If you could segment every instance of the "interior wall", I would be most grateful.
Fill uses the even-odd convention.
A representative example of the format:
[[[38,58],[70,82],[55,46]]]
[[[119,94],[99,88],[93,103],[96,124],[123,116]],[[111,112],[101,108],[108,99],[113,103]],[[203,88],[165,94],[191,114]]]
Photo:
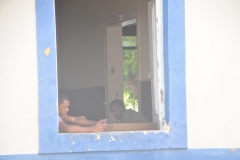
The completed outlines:
[[[186,32],[186,62],[187,108],[188,136],[188,144],[189,148],[240,148],[240,106],[239,108],[240,100],[240,30],[240,0],[210,0],[185,0]]]
[[[148,20],[148,2],[151,0],[139,0],[138,20],[137,31],[138,29],[137,37],[138,35],[138,56],[139,74],[139,80],[149,80],[148,73],[150,73],[150,62],[149,43],[149,39]]]
[[[58,81],[60,90],[67,90],[101,86],[105,86],[104,56],[105,36],[104,19],[109,16],[123,12],[137,7],[137,0],[130,0],[132,1],[124,0],[97,0],[93,1],[83,0],[73,0],[69,1],[61,0],[57,0],[58,9],[57,10],[57,16],[59,28],[58,28],[58,74],[59,78]]]
[[[0,0],[0,12],[1,10],[0,19],[0,43],[0,87],[2,92],[0,93],[1,101],[0,124],[1,128],[0,135],[0,155],[13,154],[34,154],[38,153],[38,95],[37,72],[37,63],[36,40],[36,26],[35,1],[29,0],[22,1],[14,0]]]
[[[102,9],[101,6],[102,6],[101,1],[85,1],[74,0],[68,1],[62,0],[58,0],[58,16],[57,14],[59,28],[58,29],[58,65],[59,89],[63,90],[67,90],[100,86],[104,86],[105,81],[104,80],[104,34],[103,29],[104,29]]]

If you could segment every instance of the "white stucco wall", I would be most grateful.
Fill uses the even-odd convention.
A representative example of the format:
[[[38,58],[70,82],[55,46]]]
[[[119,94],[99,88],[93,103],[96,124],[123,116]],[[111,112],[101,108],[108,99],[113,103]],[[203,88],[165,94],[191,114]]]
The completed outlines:
[[[1,109],[0,114],[0,155],[13,154],[32,154],[38,152],[38,102],[37,71],[36,37],[35,14],[35,1],[31,0],[17,1],[19,0],[0,0],[0,89],[1,87],[0,98]]]
[[[240,146],[240,92],[240,8],[240,0],[185,0],[186,18],[186,58],[187,104],[188,141],[189,148],[239,148]]]

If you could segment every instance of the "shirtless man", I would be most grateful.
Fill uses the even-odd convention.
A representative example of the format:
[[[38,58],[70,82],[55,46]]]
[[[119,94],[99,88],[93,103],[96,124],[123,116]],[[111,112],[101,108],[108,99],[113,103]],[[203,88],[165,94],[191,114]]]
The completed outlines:
[[[105,131],[106,125],[107,124],[103,124],[103,121],[105,120],[95,121],[89,120],[84,117],[85,116],[74,117],[67,115],[67,113],[69,110],[70,103],[69,98],[65,95],[61,93],[59,93],[58,96],[58,104],[59,122],[59,128],[60,132],[68,133],[72,133],[91,132],[101,132]]]

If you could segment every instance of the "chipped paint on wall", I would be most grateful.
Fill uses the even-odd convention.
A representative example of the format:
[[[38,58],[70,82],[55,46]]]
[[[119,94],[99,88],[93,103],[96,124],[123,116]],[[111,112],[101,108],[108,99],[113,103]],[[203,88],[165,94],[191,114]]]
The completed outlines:
[[[98,135],[100,134],[95,135],[98,137],[95,139],[99,140],[102,138]]]

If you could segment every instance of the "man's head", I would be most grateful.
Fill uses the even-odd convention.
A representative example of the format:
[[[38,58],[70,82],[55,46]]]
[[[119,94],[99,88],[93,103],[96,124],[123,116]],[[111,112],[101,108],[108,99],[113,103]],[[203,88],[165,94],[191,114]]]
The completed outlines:
[[[70,103],[69,99],[65,94],[59,93],[58,96],[58,110],[59,116],[64,117],[67,113],[69,110]]]
[[[118,99],[116,99],[112,101],[109,105],[110,112],[111,112],[114,117],[119,120],[121,119],[124,112],[126,110],[124,105],[122,101]]]

